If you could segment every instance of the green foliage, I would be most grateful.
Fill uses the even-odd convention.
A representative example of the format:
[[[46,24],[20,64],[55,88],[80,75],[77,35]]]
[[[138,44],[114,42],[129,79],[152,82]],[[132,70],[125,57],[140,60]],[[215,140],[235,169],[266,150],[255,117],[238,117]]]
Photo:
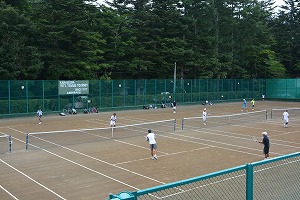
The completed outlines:
[[[300,74],[299,66],[300,60],[299,26],[300,22],[299,0],[286,0],[282,11],[276,15],[274,11],[274,0],[259,1],[255,0],[209,0],[205,1],[193,0],[115,0],[109,3],[109,7],[97,4],[96,0],[83,1],[79,0],[22,0],[6,0],[0,2],[0,79],[38,79],[42,80],[75,79],[129,79],[173,78],[174,63],[177,64],[177,78],[266,78],[291,76],[293,74]]]
[[[42,70],[43,63],[41,59],[41,55],[38,50],[38,48],[32,45],[33,41],[33,37],[35,33],[35,28],[30,19],[19,13],[19,11],[10,6],[6,6],[4,3],[0,3],[0,67],[0,78],[3,80],[8,79],[12,80],[19,79],[35,79]]]

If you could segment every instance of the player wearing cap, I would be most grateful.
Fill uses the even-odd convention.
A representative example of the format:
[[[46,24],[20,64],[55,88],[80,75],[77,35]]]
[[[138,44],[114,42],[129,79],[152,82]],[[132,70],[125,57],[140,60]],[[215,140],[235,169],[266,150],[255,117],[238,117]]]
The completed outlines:
[[[113,114],[110,119],[110,125],[111,127],[115,127],[116,125],[116,119],[117,121],[116,113],[113,113]]]
[[[285,110],[283,113],[282,119],[284,122],[284,127],[287,128],[288,127],[289,119],[289,115],[288,110]]]
[[[205,107],[202,114],[203,124],[206,125],[207,112]]]
[[[258,142],[264,145],[264,149],[263,150],[265,157],[265,159],[268,159],[269,155],[269,151],[270,145],[269,139],[267,135],[267,132],[262,132],[263,137],[262,141]]]
[[[149,128],[148,133],[146,137],[146,140],[149,141],[151,153],[151,157],[154,161],[155,158],[156,160],[158,159],[156,154],[157,150],[156,137],[156,136]]]
[[[173,108],[173,113],[176,113],[176,108],[177,104],[175,100],[174,101],[172,104]]]

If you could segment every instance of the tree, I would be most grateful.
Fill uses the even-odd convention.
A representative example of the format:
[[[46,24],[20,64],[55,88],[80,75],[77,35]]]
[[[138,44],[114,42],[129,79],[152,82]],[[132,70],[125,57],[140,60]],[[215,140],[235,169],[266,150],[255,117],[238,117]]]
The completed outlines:
[[[282,10],[274,20],[272,24],[273,26],[273,31],[276,35],[276,39],[277,43],[274,47],[275,51],[279,53],[280,58],[286,69],[289,76],[299,76],[300,74],[300,33],[300,0],[286,0],[284,5],[281,8]]]
[[[2,80],[5,79],[15,80],[16,79],[36,79],[41,71],[43,63],[41,59],[41,55],[37,47],[33,45],[34,36],[36,32],[35,28],[30,19],[19,13],[19,11],[10,6],[7,6],[3,1],[0,5],[0,69],[0,76]]]
[[[97,71],[106,66],[102,64],[104,51],[103,47],[105,43],[100,32],[99,28],[101,20],[99,11],[94,5],[87,4],[80,0],[70,0],[66,1],[54,0],[40,2],[34,3],[33,7],[32,19],[34,19],[40,35],[37,39],[37,43],[42,53],[42,59],[45,61],[43,73],[38,77],[42,79],[92,79],[97,78]]]

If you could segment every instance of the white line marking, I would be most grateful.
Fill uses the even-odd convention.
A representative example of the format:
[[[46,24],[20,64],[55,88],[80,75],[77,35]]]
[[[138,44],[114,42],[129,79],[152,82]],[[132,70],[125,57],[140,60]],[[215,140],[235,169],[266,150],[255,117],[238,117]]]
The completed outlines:
[[[1,159],[0,160],[0,161],[9,167],[13,169],[24,176],[40,186],[52,193],[58,197],[65,200],[65,198],[56,193],[52,190],[40,183],[24,173],[12,166]]]
[[[218,144],[221,144],[229,146],[241,148],[250,150],[259,151],[261,150],[255,149],[254,149],[242,146],[234,145],[226,143],[219,142],[211,140],[207,140],[195,137],[183,135],[177,134],[173,132],[168,132],[168,134],[175,136],[179,136],[185,138],[189,138],[187,139],[182,139],[174,137],[172,137],[164,135],[160,135],[160,137],[164,137],[173,139],[181,141],[193,143],[197,144],[201,144],[206,146],[218,148],[227,150],[237,152],[239,152],[252,155],[261,157],[261,155],[255,154],[252,153],[239,150],[217,146],[207,144],[207,143],[198,142],[195,140],[202,140],[206,142],[210,142]],[[194,131],[198,132],[202,132],[204,131],[196,130],[191,130]],[[252,140],[251,137],[249,140],[253,141]],[[193,140],[188,140],[188,139],[192,139]],[[272,154],[276,154],[278,153],[274,153]],[[281,155],[283,154],[279,154],[277,155]],[[165,133],[167,133],[166,131]]]
[[[117,168],[131,173],[139,176],[153,181],[161,184],[165,184],[165,183],[154,179],[143,175],[138,173],[116,165],[94,157],[88,155],[69,148],[52,142],[39,138],[33,135],[31,136],[34,137],[45,142],[49,143],[62,148],[78,154],[92,159]],[[48,153],[58,157],[69,162],[84,168],[90,171],[94,172],[103,176],[110,179],[125,185],[134,189],[139,190],[139,189],[135,187],[118,180],[99,172],[89,168],[85,166],[75,162],[71,160],[61,156],[42,148],[32,144],[29,144],[34,147],[42,150]],[[10,128],[13,130],[24,134],[24,132]]]
[[[188,151],[184,151],[172,153],[163,153],[164,155],[157,156],[160,157],[158,158],[172,155],[176,155],[184,153],[192,152],[200,150],[203,150],[211,147],[202,147],[204,148],[199,148],[190,150]],[[119,163],[114,164],[116,165],[120,165],[134,162],[148,159],[150,158],[142,158],[144,159],[139,159],[135,160],[127,161]]]
[[[17,198],[13,195],[1,185],[0,184],[0,188],[3,190],[13,198],[16,200],[18,200],[18,198]]]

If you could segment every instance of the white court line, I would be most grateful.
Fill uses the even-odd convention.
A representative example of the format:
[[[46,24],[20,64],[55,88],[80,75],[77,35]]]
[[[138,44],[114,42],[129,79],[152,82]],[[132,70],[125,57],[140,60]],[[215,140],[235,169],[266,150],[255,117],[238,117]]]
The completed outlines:
[[[47,153],[48,153],[64,160],[76,165],[93,172],[97,174],[101,175],[107,178],[122,184],[137,190],[139,190],[139,189],[123,182],[113,178],[109,176],[92,169],[80,164],[76,162],[59,155],[42,148],[31,144],[31,146],[32,146],[46,152]],[[25,176],[30,178],[31,179],[30,177],[25,174],[21,172]],[[14,168],[8,164],[7,165],[13,168],[14,169],[16,168]],[[5,161],[3,161],[0,159],[3,163]],[[20,141],[20,140],[16,138],[16,139]],[[61,145],[56,145],[59,146]],[[92,156],[87,156],[90,157]],[[15,131],[17,131],[16,129]],[[19,132],[21,132],[20,130]],[[21,142],[23,142],[22,140]],[[74,152],[76,152],[75,150]],[[96,160],[98,160],[97,158]],[[34,182],[36,182],[35,180]]]
[[[172,153],[168,153],[160,151],[159,152],[160,154],[164,154],[162,155],[157,156],[159,157],[163,157],[171,155],[176,155],[184,153],[196,151],[206,149],[211,147],[202,147],[204,148],[199,148],[190,150],[188,151],[184,151]],[[133,160],[117,163],[113,164],[115,165],[119,165],[126,164],[130,163],[144,160],[148,160],[150,158],[147,158],[149,157],[145,158]],[[149,146],[148,148],[133,144],[126,142],[120,140],[114,139],[114,141],[122,143],[133,146],[141,148],[148,150],[149,150]],[[93,123],[101,124],[103,123],[95,122]],[[103,121],[98,119],[97,119],[96,121]],[[134,129],[133,129],[132,131],[139,131]],[[98,137],[100,136],[96,135],[94,136],[98,136]],[[90,134],[93,135],[95,134]],[[87,134],[89,134],[88,132]]]
[[[235,149],[228,148],[212,145],[210,145],[206,143],[197,142],[194,140],[202,140],[206,142],[209,142],[218,144],[222,144],[227,146],[236,147],[244,149],[252,150],[256,151],[260,151],[261,150],[246,147],[242,146],[235,145],[226,143],[219,142],[211,140],[207,140],[195,137],[178,134],[177,134],[173,132],[168,132],[168,134],[176,136],[184,137],[185,138],[191,139],[193,140],[180,139],[176,137],[172,137],[164,135],[160,135],[160,137],[164,137],[168,138],[182,141],[186,142],[190,142],[198,144],[200,144],[211,147],[219,148],[231,151],[243,153],[251,155],[253,155],[261,157],[261,155],[251,153],[239,150],[235,150]],[[196,130],[192,130],[198,132],[204,132],[202,131]],[[283,154],[273,153],[276,154],[281,155]],[[251,140],[253,139],[248,139]]]
[[[300,147],[298,147],[287,145],[275,143],[272,142],[272,144],[274,144],[284,146],[291,148],[300,148]],[[229,132],[217,130],[213,130],[217,132],[232,134],[237,135],[241,136],[240,135],[240,134]],[[226,137],[232,137],[237,139],[241,139],[252,140],[244,137],[242,137],[230,136],[226,135]],[[239,146],[235,145],[229,145],[232,146],[236,146],[240,148],[244,148],[252,150],[256,150],[255,149],[244,147]],[[250,127],[238,125],[233,125],[231,126],[244,127],[248,128],[252,128],[254,127]],[[210,134],[222,136],[225,136],[222,134],[212,133],[208,133]],[[192,129],[193,131],[206,133],[205,131],[197,130],[199,129],[194,130]],[[219,143],[219,142],[208,140],[206,141],[213,142]],[[278,153],[272,152],[274,154],[281,155],[283,155]],[[208,128],[203,128],[203,129],[207,130],[211,130]],[[223,144],[228,145],[230,144],[224,143],[220,143]],[[281,141],[279,140],[273,140],[276,141]],[[200,140],[204,140],[204,141],[206,140],[202,139]],[[288,141],[285,142],[289,143]],[[200,139],[199,137],[198,139]],[[292,141],[291,143],[293,143]],[[295,144],[297,144],[296,142]]]
[[[162,157],[173,155],[176,155],[184,153],[192,152],[200,150],[203,150],[211,147],[205,147],[201,148],[193,149],[188,151],[184,151],[172,153],[164,153],[164,155],[160,155],[159,158]],[[118,165],[126,164],[138,161],[149,159],[150,158],[144,158],[142,159],[132,160],[130,161],[118,163],[115,164]],[[147,149],[149,149],[148,147]]]
[[[143,175],[138,173],[116,165],[105,161],[88,155],[75,150],[69,148],[52,142],[39,138],[35,136],[31,136],[43,141],[54,145],[70,151],[77,154],[84,156],[103,163],[108,165],[113,166],[124,171],[126,171],[139,176],[153,181],[161,184],[165,184],[165,183],[154,179]],[[33,146],[46,152],[56,156],[62,159],[74,164],[82,167],[89,170],[108,178],[115,181],[123,184],[134,189],[139,190],[139,189],[133,186],[127,184],[123,182],[106,175],[94,170],[75,162],[69,159],[63,157],[47,150],[37,146],[31,144],[31,146]],[[9,128],[13,130],[24,134],[24,132],[11,128]]]
[[[24,173],[12,166],[1,159],[0,160],[0,161],[9,167],[13,169],[24,176],[40,186],[52,193],[61,199],[67,200],[65,198],[56,193],[52,190],[40,183]]]
[[[251,140],[251,139],[243,137],[239,137],[227,135],[226,136],[222,134],[212,133],[208,133],[211,134],[221,136],[228,137],[232,137],[238,139],[242,139]],[[242,134],[239,134],[231,132],[224,131],[218,130],[214,130],[214,131],[228,134],[240,135]],[[289,145],[274,143],[272,141],[272,145],[273,144],[279,145],[291,148],[300,148],[300,147],[297,147]],[[271,140],[274,141],[283,142],[293,144],[297,144],[299,143],[286,141],[273,139]],[[250,128],[253,129],[253,127],[242,126],[238,125],[232,125],[235,126],[246,128]],[[206,132],[198,130],[194,130],[194,131],[206,133]],[[206,128],[202,128],[205,129],[211,130],[212,129]],[[193,130],[192,128],[191,130]],[[243,134],[242,136],[244,136]]]
[[[275,144],[279,146],[283,146],[293,148],[300,148],[300,147],[288,145],[277,143],[272,142],[272,144]],[[282,142],[287,143],[295,144],[299,144],[300,143],[286,141],[282,140],[280,140],[272,139],[272,141]],[[235,125],[235,126],[247,128],[253,128],[251,127],[237,125]],[[299,131],[294,131],[296,132],[288,132],[288,133],[293,134],[293,133],[297,133]],[[279,135],[283,135],[287,134],[287,133],[283,133]]]
[[[13,199],[18,200],[18,198],[17,198],[13,195],[1,185],[0,184],[0,188],[3,190],[13,198]],[[0,160],[1,160],[1,159],[0,158]]]
[[[257,151],[261,151],[257,149],[248,148],[243,146],[234,145],[226,143],[219,142],[211,140],[207,140],[190,136],[187,136],[174,133],[169,132],[168,134],[173,135],[174,135],[187,138],[192,139],[192,140],[181,139],[176,137],[172,137],[164,135],[160,135],[160,137],[163,137],[177,140],[187,142],[198,144],[200,144],[206,146],[223,149],[231,151],[243,153],[247,154],[261,157],[261,155],[255,154],[252,153],[239,150],[232,149],[218,146],[212,145],[210,145],[206,143],[197,142],[194,140],[203,140],[207,142],[209,142],[226,145],[229,146],[235,147],[252,150]],[[283,154],[273,153],[274,154],[282,155]],[[195,131],[199,131],[197,130],[192,130]],[[248,139],[251,140],[252,142],[252,139]],[[167,133],[166,131],[165,133]]]

